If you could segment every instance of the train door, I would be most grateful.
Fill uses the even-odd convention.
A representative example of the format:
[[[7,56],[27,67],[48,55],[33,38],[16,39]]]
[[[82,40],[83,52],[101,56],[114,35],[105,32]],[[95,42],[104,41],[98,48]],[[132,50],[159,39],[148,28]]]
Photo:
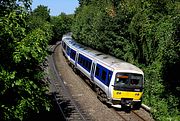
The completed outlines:
[[[78,60],[79,56],[79,54],[80,53],[76,52],[75,63],[75,67],[77,67]]]
[[[94,62],[92,62],[92,67],[90,77],[91,75],[91,81],[94,82],[94,75],[96,63]]]

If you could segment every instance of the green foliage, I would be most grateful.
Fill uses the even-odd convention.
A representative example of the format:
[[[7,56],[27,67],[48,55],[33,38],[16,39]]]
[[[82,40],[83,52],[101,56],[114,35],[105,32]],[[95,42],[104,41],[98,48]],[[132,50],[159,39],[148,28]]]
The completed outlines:
[[[39,17],[43,20],[46,21],[50,21],[50,14],[49,16],[50,12],[50,8],[49,10],[48,7],[43,5],[39,5],[38,7],[37,5],[37,8],[33,10],[32,15],[34,17]]]
[[[53,26],[53,33],[54,33],[53,37],[52,42],[55,42],[61,40],[61,39],[63,35],[63,34],[67,33],[71,31],[71,27],[73,18],[73,15],[66,15],[65,13],[61,13],[59,16],[55,16],[51,17],[51,21],[50,22]]]
[[[28,27],[29,31],[34,30],[34,29],[43,27],[45,23],[51,22],[50,21],[50,14],[49,16],[50,11],[47,6],[39,5],[40,6],[36,6],[38,7],[32,11],[28,17],[27,22]]]
[[[17,43],[15,50],[15,52],[13,54],[13,58],[16,63],[18,63],[23,60],[24,61],[30,61],[32,59],[38,63],[42,63],[44,59],[47,55],[47,51],[46,50],[48,41],[44,32],[40,29],[36,29],[34,30],[25,37],[22,41]],[[29,41],[30,40],[32,41]]]
[[[22,9],[26,11],[28,11],[31,4],[32,4],[32,0],[18,0],[18,3],[17,0],[7,0],[9,1],[5,0],[1,0],[0,9],[0,16],[3,16],[10,13],[11,12],[15,10],[20,11],[18,12],[22,11]]]
[[[137,65],[143,69],[145,73],[144,103],[152,107],[153,109],[152,114],[156,120],[180,120],[179,114],[180,110],[180,94],[179,90],[180,84],[179,72],[180,64],[179,58],[180,52],[180,2],[177,0],[173,1],[165,0],[164,1],[160,0],[135,0],[137,1],[131,0],[122,1],[110,0],[105,1],[99,0],[92,0],[88,1],[84,0],[80,0],[80,7],[76,11],[74,20],[72,28],[73,36],[77,41],[85,45],[101,51],[112,55]]]
[[[32,113],[38,113],[42,110],[49,110],[50,106],[49,102],[46,97],[47,85],[43,80],[44,76],[44,70],[42,65],[41,65],[44,61],[46,56],[48,55],[48,51],[47,47],[49,42],[52,37],[52,26],[46,21],[42,24],[37,26],[32,29],[29,29],[30,26],[27,24],[26,19],[28,14],[25,8],[23,10],[21,5],[20,9],[15,9],[16,7],[11,11],[7,11],[0,15],[0,31],[1,29],[0,38],[0,88],[0,120],[23,120],[27,117]],[[8,8],[10,5],[14,6],[16,1],[10,1],[6,2],[2,1],[4,8]],[[27,1],[22,1],[28,5],[30,1],[26,0]]]

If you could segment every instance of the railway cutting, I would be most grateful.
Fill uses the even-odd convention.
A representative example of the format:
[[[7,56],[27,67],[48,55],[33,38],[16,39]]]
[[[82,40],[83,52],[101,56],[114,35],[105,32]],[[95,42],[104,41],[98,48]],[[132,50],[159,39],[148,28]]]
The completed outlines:
[[[54,47],[54,51],[53,56],[50,57],[49,60],[51,72],[51,89],[54,90],[54,97],[59,107],[59,108],[63,114],[65,120],[75,120],[79,121],[83,120],[100,121],[153,121],[152,117],[146,111],[141,108],[137,111],[128,113],[122,110],[117,109],[110,107],[107,105],[101,102],[97,97],[95,90],[92,89],[90,84],[88,83],[87,82],[83,76],[77,75],[69,65],[67,61],[63,55],[61,50],[61,46],[57,45]]]

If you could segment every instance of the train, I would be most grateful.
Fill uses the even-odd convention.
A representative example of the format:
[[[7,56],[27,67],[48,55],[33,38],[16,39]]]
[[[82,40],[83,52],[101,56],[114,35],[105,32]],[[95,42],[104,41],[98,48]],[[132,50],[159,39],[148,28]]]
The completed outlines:
[[[84,75],[93,86],[99,100],[104,103],[110,106],[118,108],[125,108],[123,107],[130,109],[139,110],[141,106],[142,102],[143,93],[144,87],[144,74],[142,70],[138,67],[132,64],[119,59],[112,56],[93,49],[91,48],[78,43],[73,39],[71,34],[64,34],[61,41],[61,46],[63,54],[64,55],[75,72],[79,72]]]

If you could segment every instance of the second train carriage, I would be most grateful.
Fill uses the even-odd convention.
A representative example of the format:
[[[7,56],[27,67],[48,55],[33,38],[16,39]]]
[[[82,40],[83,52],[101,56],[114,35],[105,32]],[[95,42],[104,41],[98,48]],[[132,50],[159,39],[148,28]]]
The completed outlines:
[[[97,51],[79,44],[74,41],[70,35],[64,35],[62,39],[62,49],[63,53],[65,56],[73,66],[73,68],[81,72],[82,73],[95,85],[98,98],[102,101],[110,104],[114,107],[118,107],[119,108],[123,106],[138,109],[140,108],[142,100],[144,81],[144,75],[143,71],[134,65],[131,64],[106,54]]]

